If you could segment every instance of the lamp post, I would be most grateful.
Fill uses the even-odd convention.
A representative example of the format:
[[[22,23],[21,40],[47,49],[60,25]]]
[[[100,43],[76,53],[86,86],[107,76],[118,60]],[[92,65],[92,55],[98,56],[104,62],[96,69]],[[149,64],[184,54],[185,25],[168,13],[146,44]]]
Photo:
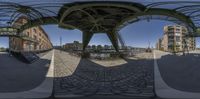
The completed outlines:
[[[60,35],[60,53],[62,49],[62,37]]]

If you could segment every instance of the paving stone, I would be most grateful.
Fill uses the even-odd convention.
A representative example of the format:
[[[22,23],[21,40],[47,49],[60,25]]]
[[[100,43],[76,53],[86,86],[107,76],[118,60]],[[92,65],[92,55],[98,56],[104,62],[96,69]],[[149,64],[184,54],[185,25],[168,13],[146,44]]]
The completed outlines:
[[[153,66],[153,60],[149,61],[149,60],[142,61],[138,60],[128,59],[128,63],[110,67],[105,67],[92,61],[88,59],[82,59],[79,57],[71,55],[66,52],[59,53],[61,52],[57,50],[55,52],[55,75],[56,75],[54,87],[55,87],[55,94],[58,95],[69,95],[73,94],[78,95],[110,95],[115,94],[127,96],[138,96],[142,95],[147,96],[151,96],[154,94],[153,91]],[[146,54],[138,55],[138,57],[145,58],[151,57],[152,59],[153,55],[148,53]]]

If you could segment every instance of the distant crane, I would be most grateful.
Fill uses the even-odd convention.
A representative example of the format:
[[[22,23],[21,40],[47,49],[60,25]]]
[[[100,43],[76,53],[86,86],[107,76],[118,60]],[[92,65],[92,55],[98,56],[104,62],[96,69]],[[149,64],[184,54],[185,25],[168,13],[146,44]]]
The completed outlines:
[[[146,52],[151,53],[152,51],[152,49],[150,47],[150,41],[148,41],[148,49],[147,47]]]
[[[60,52],[61,54],[62,46],[62,37],[60,35]]]

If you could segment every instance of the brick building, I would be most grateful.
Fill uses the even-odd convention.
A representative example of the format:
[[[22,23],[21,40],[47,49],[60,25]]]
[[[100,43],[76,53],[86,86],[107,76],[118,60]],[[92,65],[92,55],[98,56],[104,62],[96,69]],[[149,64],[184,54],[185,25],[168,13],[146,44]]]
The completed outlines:
[[[40,51],[52,49],[52,43],[51,43],[49,38],[47,34],[41,27],[42,26],[35,26],[37,27],[33,27],[25,30],[21,33],[20,32],[20,36],[23,38],[11,37],[9,37],[9,47],[11,50],[18,51]],[[20,26],[26,23],[27,23],[27,18],[25,17],[21,17],[17,19],[13,25],[14,25],[14,27]]]

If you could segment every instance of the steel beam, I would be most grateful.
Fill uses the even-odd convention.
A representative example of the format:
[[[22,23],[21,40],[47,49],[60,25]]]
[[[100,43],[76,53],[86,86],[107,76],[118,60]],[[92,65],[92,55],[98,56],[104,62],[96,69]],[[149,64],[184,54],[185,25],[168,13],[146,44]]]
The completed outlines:
[[[119,46],[118,41],[118,37],[116,33],[116,31],[112,31],[107,33],[106,33],[110,40],[113,46],[118,53],[119,51]]]
[[[126,22],[135,18],[142,17],[140,16],[153,15],[161,15],[171,17],[177,19],[182,22],[186,25],[193,29],[195,32],[196,28],[196,27],[192,20],[187,16],[179,12],[173,10],[160,8],[149,8],[149,9],[143,12],[139,13],[135,13],[134,15],[130,16],[127,18],[118,23],[114,29],[114,30],[118,30],[116,29],[118,28]]]
[[[53,17],[45,17],[32,20],[29,21],[25,24],[21,26],[20,31],[21,32],[26,29],[36,26],[42,25],[53,24],[58,24],[58,20],[57,17],[53,16],[55,17],[51,16]]]
[[[82,35],[83,39],[82,37],[83,48],[83,52],[84,52],[86,48],[89,43],[89,42],[91,39],[94,33],[87,32],[83,32],[83,37]]]

